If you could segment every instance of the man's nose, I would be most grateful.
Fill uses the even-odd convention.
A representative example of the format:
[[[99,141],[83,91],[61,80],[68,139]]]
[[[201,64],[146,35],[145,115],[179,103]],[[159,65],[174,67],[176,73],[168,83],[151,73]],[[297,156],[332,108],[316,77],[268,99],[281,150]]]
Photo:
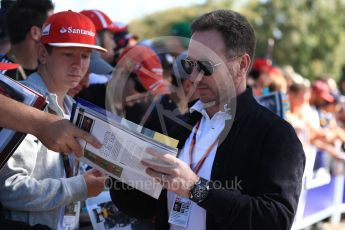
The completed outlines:
[[[202,80],[203,76],[203,74],[201,72],[197,71],[195,67],[194,67],[191,74],[190,75],[190,81],[192,81],[194,83],[198,83]]]

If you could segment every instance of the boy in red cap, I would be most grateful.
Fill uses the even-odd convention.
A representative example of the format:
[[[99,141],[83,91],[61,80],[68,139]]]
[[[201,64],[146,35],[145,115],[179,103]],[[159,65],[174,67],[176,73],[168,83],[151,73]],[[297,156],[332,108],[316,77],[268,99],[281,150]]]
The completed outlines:
[[[116,109],[116,113],[135,123],[143,125],[151,115],[151,109],[147,109],[148,96],[152,96],[153,101],[158,99],[162,95],[169,94],[170,90],[167,83],[163,78],[163,71],[161,63],[158,56],[156,54],[151,48],[144,46],[138,45],[131,47],[127,47],[121,54],[112,78],[107,87],[107,91],[108,95],[112,95],[112,99],[114,99],[114,105]]]
[[[97,195],[103,190],[105,177],[100,173],[92,170],[80,175],[72,171],[73,166],[65,155],[49,150],[32,135],[28,135],[4,167],[0,177],[0,197],[9,218],[13,220],[24,221],[31,225],[38,224],[43,224],[55,229],[73,229],[78,225],[79,219],[80,201],[88,197]],[[73,99],[66,95],[67,91],[77,85],[85,75],[89,66],[92,49],[107,51],[103,48],[96,45],[96,31],[92,22],[84,15],[70,11],[56,13],[49,17],[43,25],[41,43],[38,50],[39,66],[37,72],[32,74],[23,83],[45,96],[49,102],[48,111],[62,117],[69,118]],[[71,215],[63,215],[67,211],[76,210]]]

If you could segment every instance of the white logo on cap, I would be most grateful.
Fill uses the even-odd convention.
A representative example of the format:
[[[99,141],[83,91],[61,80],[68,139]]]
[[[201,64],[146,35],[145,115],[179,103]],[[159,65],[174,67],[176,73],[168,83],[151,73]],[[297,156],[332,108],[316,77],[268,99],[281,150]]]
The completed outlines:
[[[66,33],[68,31],[63,27],[60,29],[60,33]]]
[[[42,32],[42,36],[49,35],[50,30],[51,26],[51,24],[47,24],[46,26],[45,24]]]
[[[66,33],[66,32],[70,34],[78,34],[87,35],[93,37],[95,36],[95,34],[91,29],[89,30],[81,29],[70,27],[69,26],[66,30],[66,28],[62,27],[60,30],[60,33]],[[50,29],[50,24],[49,27]]]

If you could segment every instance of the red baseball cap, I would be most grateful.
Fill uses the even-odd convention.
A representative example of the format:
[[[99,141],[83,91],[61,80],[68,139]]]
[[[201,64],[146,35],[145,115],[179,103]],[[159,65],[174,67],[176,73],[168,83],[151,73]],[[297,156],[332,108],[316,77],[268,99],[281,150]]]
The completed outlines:
[[[331,90],[327,83],[323,81],[319,80],[317,80],[312,83],[312,89],[315,93],[316,91],[322,99],[330,103],[334,102],[335,100],[334,96],[331,94]]]
[[[107,50],[101,47],[96,45],[96,31],[95,26],[89,18],[82,14],[70,10],[66,11],[59,12],[48,17],[43,26],[42,31],[41,42],[44,44],[48,44],[52,46],[61,47],[83,47],[95,49],[106,52]]]
[[[272,66],[272,61],[268,59],[264,58],[256,58],[253,63],[252,70],[260,72],[268,72]]]
[[[21,65],[14,63],[8,63],[0,62],[0,70],[9,70],[16,69]]]
[[[121,22],[112,22],[112,25],[114,29],[113,31],[116,33],[120,33],[128,31],[128,24]]]
[[[83,10],[85,11],[81,11],[80,13],[88,17],[94,24],[96,28],[96,31],[104,30],[108,30],[114,32],[116,32],[117,28],[116,25],[114,25],[110,18],[103,12],[99,10]]]
[[[163,71],[161,63],[158,57],[154,51],[147,47],[138,45],[136,46],[128,47],[124,49],[120,56],[118,65],[130,70],[137,75],[141,83],[145,88],[149,92],[160,95],[170,93],[169,88],[163,78]]]

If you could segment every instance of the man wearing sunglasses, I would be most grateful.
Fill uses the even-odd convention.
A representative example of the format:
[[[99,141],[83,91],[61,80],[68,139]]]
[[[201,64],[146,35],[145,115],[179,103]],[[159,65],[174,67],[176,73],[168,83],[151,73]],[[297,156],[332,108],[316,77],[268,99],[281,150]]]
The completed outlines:
[[[190,108],[189,121],[192,128],[176,127],[176,137],[180,139],[178,159],[164,153],[151,150],[152,155],[159,157],[174,167],[154,164],[148,161],[142,161],[147,168],[146,172],[160,182],[166,189],[157,201],[134,190],[111,190],[112,200],[124,211],[140,218],[155,216],[156,229],[202,229],[233,229],[259,230],[266,229],[290,229],[292,224],[297,207],[305,161],[303,149],[292,127],[286,122],[257,103],[250,89],[246,87],[246,77],[252,63],[256,40],[254,30],[245,17],[230,10],[217,10],[200,16],[191,24],[192,36],[188,50],[188,58],[181,62],[186,72],[190,73],[190,79],[196,84],[200,99]],[[179,211],[173,208],[178,203],[182,207]]]

